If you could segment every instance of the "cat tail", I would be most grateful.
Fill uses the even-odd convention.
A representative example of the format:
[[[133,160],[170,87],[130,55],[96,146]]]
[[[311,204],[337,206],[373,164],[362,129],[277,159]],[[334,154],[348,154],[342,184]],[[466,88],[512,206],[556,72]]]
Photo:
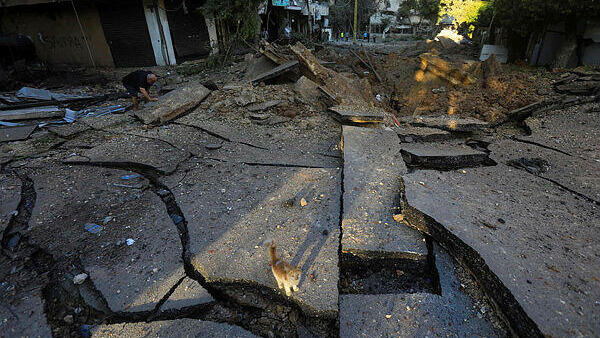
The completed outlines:
[[[276,249],[277,247],[274,241],[272,240],[270,240],[267,242],[269,246],[269,250],[271,263],[273,266],[277,261],[278,259],[276,255]]]

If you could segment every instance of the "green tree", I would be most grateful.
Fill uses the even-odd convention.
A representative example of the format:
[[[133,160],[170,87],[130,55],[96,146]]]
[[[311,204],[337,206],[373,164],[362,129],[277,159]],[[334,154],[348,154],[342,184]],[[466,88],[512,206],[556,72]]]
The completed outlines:
[[[555,58],[554,67],[565,67],[569,59],[573,54],[578,45],[576,33],[577,25],[579,22],[598,17],[600,12],[600,1],[596,0],[495,0],[493,3],[493,10],[496,17],[497,24],[507,28],[523,36],[526,36],[531,33],[541,32],[550,24],[565,22],[566,36],[565,42]]]
[[[260,20],[258,16],[258,7],[264,1],[260,0],[207,0],[203,6],[202,11],[209,16],[214,17],[217,24],[218,34],[220,35],[222,44],[227,44],[228,41],[232,41],[240,38],[250,40],[255,38],[260,26]]]
[[[467,23],[471,23],[475,21],[483,7],[488,6],[489,2],[480,0],[440,0],[440,16],[447,15],[454,17],[459,24]]]
[[[419,16],[421,20],[424,19],[428,21],[432,26],[436,23],[439,15],[440,9],[440,0],[406,0],[401,3],[398,10],[397,15],[399,21],[409,18],[413,15]],[[418,23],[420,26],[421,22]]]

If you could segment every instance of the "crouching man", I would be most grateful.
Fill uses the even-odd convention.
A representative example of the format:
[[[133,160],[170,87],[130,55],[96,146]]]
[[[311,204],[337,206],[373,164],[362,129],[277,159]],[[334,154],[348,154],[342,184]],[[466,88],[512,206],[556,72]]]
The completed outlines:
[[[138,93],[141,93],[146,101],[156,101],[159,99],[150,97],[148,92],[150,87],[157,81],[157,75],[149,71],[138,70],[129,74],[122,79],[122,82],[128,93],[132,98],[135,110],[139,109],[138,97]]]

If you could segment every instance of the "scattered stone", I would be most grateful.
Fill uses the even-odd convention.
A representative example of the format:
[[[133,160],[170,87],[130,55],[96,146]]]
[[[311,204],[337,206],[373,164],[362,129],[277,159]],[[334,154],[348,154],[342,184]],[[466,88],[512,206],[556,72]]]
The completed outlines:
[[[259,121],[263,121],[271,117],[271,114],[267,113],[252,113],[248,115],[251,119]]]
[[[223,145],[223,143],[216,143],[214,144],[206,144],[205,147],[206,149],[211,150],[215,150],[220,149]]]
[[[85,273],[80,273],[82,274],[75,275],[73,278],[73,283],[77,285],[83,284],[84,282],[88,277],[89,276]]]
[[[489,164],[490,160],[488,154],[476,150],[464,144],[446,143],[414,143],[410,144],[402,144],[401,149],[402,155],[407,165],[423,168],[434,169],[455,169],[469,167],[474,167]]]
[[[452,132],[471,132],[481,130],[488,127],[488,123],[472,118],[456,118],[445,116],[439,116],[435,117],[429,116],[416,116],[412,117],[399,118],[400,122],[404,122],[414,126],[421,127],[435,128],[445,130]]]
[[[250,112],[253,112],[265,110],[269,109],[278,105],[282,103],[282,101],[280,100],[269,100],[271,101],[266,101],[262,103],[251,104],[245,108]]]
[[[164,123],[173,119],[197,106],[201,102],[210,94],[210,90],[198,83],[191,82],[183,87],[172,91],[160,97],[158,101],[149,103],[142,109],[135,112],[135,115],[139,118],[146,124]]]
[[[383,122],[384,118],[384,111],[378,108],[365,106],[336,106],[328,108],[340,122],[345,123],[378,123]]]
[[[389,130],[343,126],[344,184],[344,206],[342,224],[342,252],[361,256],[378,253],[408,257],[416,261],[426,259],[427,251],[423,237],[417,232],[402,224],[398,224],[394,219],[395,210],[399,210],[400,176],[408,171],[399,153],[400,145],[396,132]]]
[[[75,123],[70,123],[62,125],[54,126],[47,126],[47,130],[63,138],[70,138],[81,133],[90,129],[90,127],[84,123],[80,122],[73,122]]]
[[[63,319],[67,324],[71,324],[74,322],[74,318],[73,315],[66,315]]]

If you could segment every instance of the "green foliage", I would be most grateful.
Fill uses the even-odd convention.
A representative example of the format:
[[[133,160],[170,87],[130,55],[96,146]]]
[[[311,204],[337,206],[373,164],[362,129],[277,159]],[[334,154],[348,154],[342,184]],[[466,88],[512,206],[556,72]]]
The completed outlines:
[[[495,0],[493,3],[493,8],[498,23],[524,35],[531,32],[541,31],[550,23],[568,22],[570,23],[593,18],[598,16],[600,12],[600,1],[596,0]]]
[[[235,34],[244,39],[250,40],[254,38],[260,27],[260,21],[258,15],[258,7],[264,1],[260,0],[207,0],[202,9],[206,13],[214,17],[217,21],[224,22],[228,27],[232,29]]]
[[[330,21],[335,30],[340,31],[346,31],[352,34],[354,17],[355,0],[337,0],[335,4],[330,7]],[[377,10],[377,4],[375,0],[358,0],[358,30],[361,31],[368,27],[370,18]]]
[[[470,24],[476,21],[480,12],[489,6],[489,2],[480,0],[441,0],[440,5],[440,16],[447,15],[454,17],[457,21],[459,25],[465,23]]]
[[[418,15],[424,19],[428,20],[431,23],[436,23],[439,15],[440,7],[440,0],[407,0],[401,3],[397,13],[397,17],[401,20],[409,17],[412,15]]]

